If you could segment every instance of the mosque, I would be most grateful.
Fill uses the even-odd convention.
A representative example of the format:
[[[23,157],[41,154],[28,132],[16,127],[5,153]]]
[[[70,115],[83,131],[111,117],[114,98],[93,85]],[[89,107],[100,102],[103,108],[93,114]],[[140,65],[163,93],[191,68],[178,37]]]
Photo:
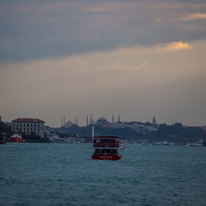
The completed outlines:
[[[100,117],[97,121],[96,123],[99,125],[103,125],[111,123],[109,122],[108,122],[106,118],[102,117]]]
[[[135,130],[136,132],[147,131],[158,131],[157,125],[156,122],[155,115],[152,120],[153,125],[152,126],[140,125],[136,123],[130,123],[132,124],[125,123],[120,121],[120,115],[118,115],[118,121],[116,122],[114,122],[114,115],[112,115],[112,120],[111,124],[105,117],[100,117],[95,123],[103,128],[109,128],[113,129],[120,128],[124,129],[125,128],[129,128]],[[93,120],[91,121],[90,119],[90,122],[94,122]]]
[[[155,115],[152,120],[153,125],[149,126],[143,125],[141,125],[135,122],[133,123],[129,123],[121,122],[120,119],[120,115],[118,115],[118,121],[116,122],[114,122],[114,115],[112,115],[112,122],[109,122],[105,117],[101,117],[96,120],[98,121],[94,121],[91,114],[90,121],[88,121],[88,116],[87,114],[86,126],[88,126],[90,124],[95,124],[102,127],[103,128],[107,128],[116,129],[120,128],[124,129],[125,128],[129,128],[135,130],[136,132],[151,131],[158,131],[158,127],[157,127]],[[75,120],[74,124],[72,121],[67,121],[65,124],[65,116],[63,122],[62,126],[68,128],[69,128],[74,125],[78,125],[78,117],[76,118],[75,116]]]

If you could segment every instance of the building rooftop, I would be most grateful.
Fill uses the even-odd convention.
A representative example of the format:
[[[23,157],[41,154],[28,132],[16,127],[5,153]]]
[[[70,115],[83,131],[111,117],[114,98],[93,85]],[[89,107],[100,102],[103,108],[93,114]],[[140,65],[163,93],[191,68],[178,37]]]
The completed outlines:
[[[35,123],[33,122],[41,123],[45,123],[45,122],[39,119],[33,118],[19,118],[11,121],[14,122],[30,122]]]

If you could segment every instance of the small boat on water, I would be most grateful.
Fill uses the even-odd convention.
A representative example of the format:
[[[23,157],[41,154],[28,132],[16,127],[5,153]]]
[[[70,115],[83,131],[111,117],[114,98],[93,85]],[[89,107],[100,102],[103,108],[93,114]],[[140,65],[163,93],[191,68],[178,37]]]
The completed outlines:
[[[50,142],[53,143],[72,143],[72,142],[71,138],[61,138],[58,136],[53,136],[49,138]]]
[[[124,144],[123,142],[122,142],[119,148],[122,150],[125,149]]]
[[[16,142],[21,143],[19,142],[24,142],[23,138],[22,138],[21,134],[12,134],[14,135],[10,136],[10,142]]]
[[[174,146],[174,143],[173,142],[169,142],[165,141],[164,140],[163,145],[168,146]]]
[[[185,146],[203,146],[203,141],[199,141],[196,143],[189,143]]]
[[[164,142],[156,142],[152,144],[154,145],[158,145],[169,146],[173,146],[175,144],[172,142],[162,141]]]
[[[84,143],[85,142],[83,138],[74,138],[73,141],[73,143]]]
[[[119,137],[115,136],[97,136],[93,138],[93,147],[95,150],[92,156],[92,159],[101,160],[117,160],[121,159],[121,156],[118,151],[119,147]]]

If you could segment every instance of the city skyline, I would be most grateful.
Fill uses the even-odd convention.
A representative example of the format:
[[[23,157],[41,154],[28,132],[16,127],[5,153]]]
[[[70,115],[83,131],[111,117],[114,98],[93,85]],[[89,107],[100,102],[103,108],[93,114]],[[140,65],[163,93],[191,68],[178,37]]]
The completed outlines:
[[[81,127],[88,126],[91,124],[96,123],[101,119],[103,119],[107,121],[107,123],[128,123],[137,122],[146,123],[148,122],[152,124],[153,125],[158,125],[159,123],[157,121],[155,116],[152,117],[151,120],[144,122],[140,120],[134,120],[130,121],[130,120],[121,121],[120,116],[120,114],[117,115],[117,118],[115,118],[115,115],[112,115],[111,120],[106,118],[102,116],[95,119],[92,117],[92,113],[89,119],[87,114],[85,121],[85,124],[79,125],[78,121],[79,117],[77,116],[73,117],[74,121],[72,121],[71,117],[70,119],[65,117],[66,116],[61,116],[60,124],[54,127],[56,127],[56,128],[60,127],[64,127],[64,125],[70,124],[70,127],[73,124]],[[18,119],[31,119],[31,118],[18,117],[20,118]],[[180,122],[175,122],[170,125],[176,124],[174,123],[182,123]],[[163,122],[159,124],[166,124],[168,123]],[[201,126],[206,126],[204,125],[198,125]],[[32,118],[32,119],[36,119],[37,118]],[[188,125],[183,125],[186,126],[190,126]],[[45,126],[49,126],[51,125],[47,125]],[[13,120],[9,121],[12,122]],[[1,120],[1,115],[0,118]],[[171,124],[168,124],[169,125]]]
[[[44,120],[46,125],[53,127],[61,127],[61,117],[65,116],[72,121],[78,116],[78,126],[85,125],[87,115],[92,114],[95,119],[102,116],[108,119],[112,119],[112,114],[116,116],[121,113],[121,121],[132,121],[151,122],[153,116],[155,115],[159,124],[164,123],[170,125],[176,122],[180,122],[184,125],[193,126],[199,126],[206,125],[206,97],[205,93],[206,83],[206,62],[205,58],[206,36],[206,2],[202,0],[195,2],[191,0],[161,0],[147,1],[121,0],[117,1],[113,0],[98,1],[86,0],[82,1],[66,0],[55,1],[39,0],[32,2],[23,0],[19,1],[0,1],[0,16],[2,20],[0,24],[0,113],[3,121],[8,122],[18,117],[31,118],[38,118]]]

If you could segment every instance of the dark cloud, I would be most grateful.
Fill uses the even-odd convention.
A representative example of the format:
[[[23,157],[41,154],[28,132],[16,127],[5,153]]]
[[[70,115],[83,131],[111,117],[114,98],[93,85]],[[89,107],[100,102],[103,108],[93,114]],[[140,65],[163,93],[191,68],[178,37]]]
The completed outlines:
[[[141,45],[157,44],[162,42],[166,43],[180,40],[189,41],[204,38],[206,30],[206,22],[200,18],[193,21],[183,21],[182,18],[190,14],[197,13],[204,13],[206,6],[204,1],[193,2],[195,1],[100,1],[36,1],[32,2],[24,1],[1,1],[0,12],[1,25],[0,30],[0,61],[11,59],[18,60],[34,59],[78,53],[115,48],[118,44],[128,44],[135,43]]]

